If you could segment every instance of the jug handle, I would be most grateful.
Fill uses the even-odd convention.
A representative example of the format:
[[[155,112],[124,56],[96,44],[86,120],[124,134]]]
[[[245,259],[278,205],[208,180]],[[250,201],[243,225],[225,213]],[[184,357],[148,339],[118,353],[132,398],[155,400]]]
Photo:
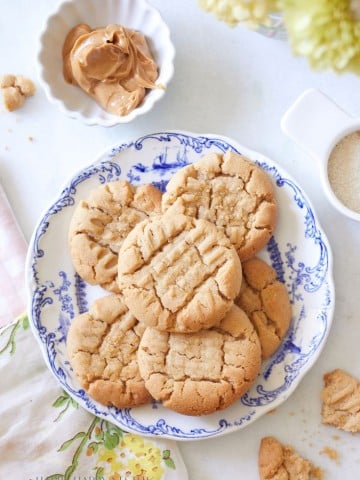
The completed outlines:
[[[281,119],[281,127],[284,133],[299,145],[308,154],[314,158],[321,161],[326,162],[331,151],[337,142],[357,126],[354,119],[350,116],[320,90],[312,88],[302,93],[286,112]]]

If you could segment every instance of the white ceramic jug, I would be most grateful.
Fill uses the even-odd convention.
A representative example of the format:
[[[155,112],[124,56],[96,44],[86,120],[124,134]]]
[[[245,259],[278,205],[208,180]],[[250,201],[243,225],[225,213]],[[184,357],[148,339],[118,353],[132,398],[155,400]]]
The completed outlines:
[[[332,204],[339,211],[346,216],[355,220],[360,221],[360,214],[344,205],[338,198],[333,191],[328,176],[328,162],[330,154],[338,142],[346,136],[355,131],[360,131],[360,119],[352,118],[329,98],[319,90],[313,89],[309,89],[302,94],[287,111],[282,118],[281,125],[282,131],[303,148],[305,152],[315,159],[320,169],[321,182],[325,193]]]

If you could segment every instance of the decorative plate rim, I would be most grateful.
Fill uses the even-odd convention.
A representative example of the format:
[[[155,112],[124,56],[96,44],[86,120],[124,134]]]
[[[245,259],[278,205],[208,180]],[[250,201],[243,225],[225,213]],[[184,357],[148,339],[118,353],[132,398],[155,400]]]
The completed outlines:
[[[328,239],[320,224],[312,204],[303,190],[292,177],[279,165],[269,158],[244,146],[235,140],[225,136],[209,133],[200,134],[183,130],[167,130],[129,138],[121,143],[117,142],[105,149],[89,164],[79,169],[65,182],[63,187],[40,217],[33,232],[29,245],[26,261],[26,271],[25,275],[30,309],[29,315],[31,328],[40,348],[43,357],[48,367],[57,380],[68,393],[84,408],[94,414],[113,422],[126,430],[146,436],[160,436],[175,440],[192,441],[215,437],[241,429],[287,400],[297,388],[301,381],[317,361],[326,343],[333,319],[335,304],[335,289],[333,277],[333,255]],[[137,145],[140,150],[145,140],[154,139],[160,140],[173,137],[188,138],[196,146],[196,141],[207,139],[211,143],[218,141],[230,148],[237,149],[258,163],[266,165],[279,175],[278,181],[290,182],[292,188],[296,188],[294,200],[298,202],[305,202],[308,208],[307,214],[310,215],[315,229],[326,249],[327,266],[323,282],[326,286],[327,302],[322,306],[326,311],[325,316],[326,324],[320,342],[310,357],[300,368],[299,372],[284,391],[279,391],[270,402],[259,406],[252,404],[252,399],[247,397],[247,393],[242,397],[241,401],[250,408],[248,415],[243,416],[239,421],[230,422],[224,418],[218,420],[218,428],[208,432],[205,428],[193,428],[187,432],[178,427],[169,425],[161,417],[155,425],[144,426],[131,416],[132,409],[117,409],[113,407],[105,407],[87,397],[83,390],[74,391],[66,384],[63,371],[56,372],[49,359],[49,349],[55,348],[48,337],[46,345],[41,337],[46,333],[36,325],[36,314],[33,310],[34,298],[34,276],[32,271],[34,255],[34,249],[37,233],[42,225],[47,223],[49,212],[63,197],[65,191],[70,188],[87,171],[110,161],[108,158]],[[267,373],[271,375],[271,370],[276,363],[276,359],[267,364]],[[87,403],[79,402],[79,393],[87,399]],[[311,236],[315,231],[308,231]],[[49,333],[50,338],[55,333]],[[256,407],[261,409],[256,413]],[[107,156],[107,162],[103,160]],[[220,412],[225,413],[227,409]]]

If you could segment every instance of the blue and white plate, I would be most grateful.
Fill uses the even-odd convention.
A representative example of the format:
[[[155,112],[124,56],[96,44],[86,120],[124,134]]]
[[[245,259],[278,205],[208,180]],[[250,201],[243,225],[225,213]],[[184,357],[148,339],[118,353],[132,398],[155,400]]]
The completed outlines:
[[[217,135],[170,131],[151,134],[110,148],[94,163],[75,174],[40,220],[30,243],[27,260],[27,278],[30,301],[31,326],[49,368],[65,391],[86,409],[126,430],[136,432],[142,435],[161,436],[178,440],[192,440],[213,437],[243,428],[286,400],[318,357],[328,335],[334,311],[334,289],[332,275],[332,257],[328,241],[319,224],[312,206],[299,185],[273,161],[240,145],[236,141]],[[101,288],[88,285],[75,273],[69,254],[67,235],[69,223],[78,200],[85,198],[93,188],[106,182],[124,179],[137,185],[151,182],[163,191],[171,176],[180,168],[210,152],[226,152],[229,148],[244,154],[260,165],[272,177],[279,207],[279,221],[274,235],[260,256],[274,267],[280,280],[286,284],[291,299],[293,315],[290,328],[280,347],[271,358],[264,362],[256,382],[244,396],[229,408],[207,416],[193,417],[178,414],[167,409],[157,402],[144,406],[122,409],[104,406],[92,400],[80,387],[74,376],[67,357],[66,336],[70,323],[75,316],[87,310],[93,300],[106,294]]]

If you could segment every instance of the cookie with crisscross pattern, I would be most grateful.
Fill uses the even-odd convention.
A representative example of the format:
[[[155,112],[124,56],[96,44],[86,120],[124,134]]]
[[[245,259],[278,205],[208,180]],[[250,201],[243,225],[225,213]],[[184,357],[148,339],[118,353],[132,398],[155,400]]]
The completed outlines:
[[[71,220],[69,232],[70,253],[75,270],[85,281],[93,285],[99,285],[105,289],[116,293],[120,293],[116,279],[117,273],[118,253],[123,240],[136,224],[143,220],[153,213],[159,213],[161,208],[161,193],[156,187],[149,185],[135,187],[126,181],[117,181],[104,184],[92,190],[86,200],[82,200],[78,203]]]
[[[259,340],[254,328],[247,316],[240,308],[234,305],[225,316],[217,327],[190,334],[162,332],[154,328],[148,327],[145,331],[140,343],[138,353],[138,362],[141,375],[144,379],[146,387],[155,399],[162,401],[165,407],[186,415],[205,415],[227,407],[233,403],[248,390],[258,374],[261,362],[261,350]]]
[[[125,303],[138,320],[161,330],[180,332],[194,332],[218,324],[232,305],[239,291],[242,277],[240,260],[233,246],[222,230],[210,222],[179,214],[170,215],[166,214],[152,217],[136,225],[124,241],[119,252],[119,265],[118,282]]]
[[[109,295],[96,300],[91,306],[88,312],[79,315],[73,320],[67,335],[67,348],[69,359],[75,375],[81,385],[92,398],[105,405],[113,405],[119,408],[133,406],[149,402],[152,398],[146,389],[138,368],[137,353],[139,343],[145,329],[144,325],[138,322],[121,300],[120,295]]]
[[[199,160],[177,171],[169,181],[162,199],[162,208],[164,212],[170,209],[192,216],[210,221],[223,230],[230,239],[239,254],[241,262],[251,258],[264,247],[269,240],[275,228],[277,220],[277,205],[274,189],[269,176],[260,166],[246,157],[229,150],[224,154],[213,153],[206,155]]]

